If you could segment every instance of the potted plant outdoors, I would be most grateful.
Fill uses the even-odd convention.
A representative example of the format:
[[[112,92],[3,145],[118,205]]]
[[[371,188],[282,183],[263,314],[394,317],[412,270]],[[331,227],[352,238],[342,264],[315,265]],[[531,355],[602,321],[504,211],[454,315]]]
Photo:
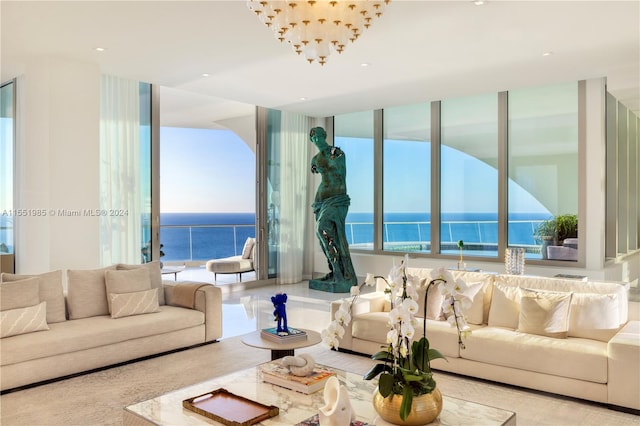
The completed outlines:
[[[562,215],[556,216],[555,220],[556,224],[556,229],[557,241],[559,245],[562,245],[564,241],[568,238],[577,238],[578,226],[578,220],[577,215],[573,214],[564,214]]]
[[[541,242],[541,258],[544,260],[548,259],[547,251],[547,247],[551,245],[556,245],[556,219],[557,218],[553,217],[540,223],[534,232],[534,237]]]

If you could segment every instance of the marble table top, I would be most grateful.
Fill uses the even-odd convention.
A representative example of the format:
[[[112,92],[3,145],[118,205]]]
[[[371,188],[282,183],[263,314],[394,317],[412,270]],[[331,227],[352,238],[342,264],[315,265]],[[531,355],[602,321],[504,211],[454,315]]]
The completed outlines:
[[[309,395],[293,391],[261,381],[259,367],[253,367],[213,379],[168,393],[149,400],[125,407],[122,422],[126,425],[192,425],[221,424],[182,407],[182,401],[221,388],[240,396],[267,405],[279,406],[279,415],[258,424],[267,426],[292,426],[309,418],[318,413],[318,408],[324,405],[323,391],[319,391]],[[515,413],[454,398],[443,395],[443,410],[439,417],[432,425],[468,425],[472,424],[495,425],[515,425]],[[370,424],[387,425],[377,418],[371,399],[378,382],[363,380],[361,375],[330,368],[335,371],[340,382],[347,387],[352,405],[357,415],[357,419]]]

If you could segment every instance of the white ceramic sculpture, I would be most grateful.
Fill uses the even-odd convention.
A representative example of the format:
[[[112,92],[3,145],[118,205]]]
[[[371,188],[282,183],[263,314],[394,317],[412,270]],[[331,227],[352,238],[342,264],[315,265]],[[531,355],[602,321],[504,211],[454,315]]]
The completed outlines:
[[[345,386],[340,384],[339,380],[334,375],[328,379],[324,389],[324,397],[325,405],[319,408],[319,424],[322,426],[349,426],[355,418],[355,413],[352,408],[347,390]]]
[[[286,356],[282,358],[281,363],[283,366],[288,368],[291,373],[296,376],[306,376],[310,375],[313,371],[315,364],[314,359],[308,354],[303,354],[296,356]]]

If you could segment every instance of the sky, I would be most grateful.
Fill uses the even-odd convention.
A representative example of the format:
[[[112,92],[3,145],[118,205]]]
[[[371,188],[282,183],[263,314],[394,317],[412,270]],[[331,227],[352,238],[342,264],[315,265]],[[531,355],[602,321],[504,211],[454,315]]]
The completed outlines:
[[[242,139],[230,130],[191,129],[162,127],[160,135],[161,154],[160,159],[160,212],[233,212],[242,213],[255,211],[255,155]]]
[[[161,212],[255,212],[255,155],[245,142],[231,131],[224,130],[192,129],[161,127],[161,167],[160,172]],[[464,153],[444,146],[442,150],[443,161],[442,172],[443,191],[442,204],[443,211],[456,212],[497,212],[497,170],[490,166]],[[430,160],[429,143],[419,143],[397,142],[396,149],[385,152],[385,211],[406,212],[423,212],[428,210],[430,196],[428,191],[430,178]],[[350,212],[371,212],[373,204],[373,154],[370,140],[352,138],[342,146],[347,156],[347,170],[348,192],[351,198]],[[543,212],[547,211],[538,201],[515,183],[510,182],[511,197],[517,198],[518,212]],[[496,191],[487,191],[488,186]],[[420,181],[424,184],[411,184]]]

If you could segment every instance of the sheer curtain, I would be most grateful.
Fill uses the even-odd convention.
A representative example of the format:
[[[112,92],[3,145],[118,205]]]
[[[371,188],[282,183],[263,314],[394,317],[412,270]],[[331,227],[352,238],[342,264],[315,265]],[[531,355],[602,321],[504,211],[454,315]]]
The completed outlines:
[[[280,179],[280,227],[278,261],[279,283],[284,284],[296,283],[302,280],[305,240],[306,218],[310,207],[307,201],[307,181],[310,168],[308,162],[308,152],[310,143],[308,135],[311,123],[310,118],[299,114],[282,112],[281,120]]]
[[[142,240],[141,235],[141,202],[140,155],[140,105],[139,82],[116,77],[103,75],[101,79],[100,144],[100,206],[101,262],[103,266],[118,263],[141,263]]]

